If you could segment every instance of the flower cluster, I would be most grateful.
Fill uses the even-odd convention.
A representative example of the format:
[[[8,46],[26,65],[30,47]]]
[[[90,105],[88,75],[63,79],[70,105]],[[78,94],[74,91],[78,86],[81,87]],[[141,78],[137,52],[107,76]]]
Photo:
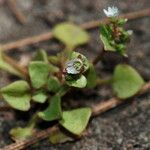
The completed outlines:
[[[104,50],[108,51],[112,51],[117,52],[122,55],[125,56],[127,56],[126,51],[126,43],[130,40],[130,36],[131,36],[133,31],[131,30],[127,30],[127,32],[124,28],[125,23],[126,25],[127,19],[125,18],[116,17],[119,15],[119,11],[117,7],[113,6],[112,7],[108,7],[108,9],[103,9],[104,12],[107,17],[109,17],[109,23],[100,26],[100,37],[104,45]]]
[[[73,59],[67,62],[65,66],[65,72],[68,74],[79,74],[81,71],[83,67],[83,62],[80,60],[82,59],[76,58],[74,59]]]
[[[119,11],[117,7],[111,6],[113,7],[108,7],[108,10],[104,9],[103,10],[106,16],[109,17],[115,17],[119,15]]]
[[[73,52],[70,60],[65,64],[64,71],[65,74],[74,75],[81,74],[83,73],[88,69],[89,65],[86,57],[79,53],[75,52]]]

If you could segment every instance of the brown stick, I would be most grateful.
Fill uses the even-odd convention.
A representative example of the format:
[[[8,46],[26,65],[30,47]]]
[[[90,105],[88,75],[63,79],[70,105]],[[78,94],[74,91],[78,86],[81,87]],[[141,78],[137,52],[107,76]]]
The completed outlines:
[[[25,22],[27,21],[25,16],[24,15],[17,6],[16,1],[17,0],[8,0],[6,1],[9,8],[12,12],[16,18],[19,23],[23,24],[27,23]]]
[[[24,78],[27,78],[28,76],[28,72],[26,68],[21,66],[13,59],[8,56],[3,54],[3,59],[8,63],[11,65],[22,74]]]
[[[50,32],[46,32],[48,33],[45,33],[35,36],[23,39],[17,41],[2,45],[0,47],[1,50],[5,51],[13,49],[20,48],[24,46],[31,45],[39,42],[49,40],[47,39],[52,39],[53,37],[52,33]]]
[[[59,129],[57,124],[56,126],[55,124],[55,126],[49,128],[45,130],[37,132],[36,135],[35,135],[31,138],[23,141],[19,141],[17,142],[4,147],[5,148],[1,149],[0,150],[20,150],[26,148],[26,147],[35,143],[40,140],[44,139],[50,136],[51,133]],[[115,97],[113,98],[112,98],[106,101],[100,103],[96,105],[92,108],[92,116],[94,117],[111,109],[116,107],[125,102],[125,100],[119,100],[119,99]],[[147,83],[142,87],[140,91],[137,95],[139,95],[143,94],[148,91],[150,91],[150,82]]]
[[[25,46],[33,44],[44,41],[48,40],[53,38],[53,34],[50,32],[46,32],[48,33],[44,33],[36,36],[30,37],[23,39],[13,42],[6,44],[1,45],[0,48],[5,51],[7,51],[13,49],[19,48]],[[124,17],[129,19],[130,20],[136,19],[139,18],[145,17],[150,15],[150,8],[146,9],[139,11],[125,14],[120,16],[120,17]],[[82,28],[87,29],[92,29],[97,27],[101,24],[103,23],[107,23],[108,21],[108,19],[102,19],[100,20],[92,21],[82,24],[81,25]]]
[[[30,139],[19,141],[17,142],[4,147],[5,148],[0,149],[1,150],[19,150],[24,149],[24,148],[29,146],[30,145],[31,145],[37,142],[38,141],[48,137],[51,133],[57,130],[58,130],[58,126],[56,125],[52,127],[45,130],[39,132],[34,136]]]
[[[92,108],[92,112],[93,116],[96,116],[111,109],[116,107],[121,104],[125,102],[127,100],[120,100],[119,98],[113,97],[115,98],[112,98],[108,100],[103,102],[96,105]],[[150,91],[150,82],[147,82],[136,95],[137,96],[139,96],[145,93]]]
[[[133,20],[148,16],[150,16],[150,8],[149,8],[139,11],[128,13],[120,15],[119,17],[123,18],[127,18],[129,20]],[[106,17],[105,19],[92,21],[88,22],[82,24],[81,27],[83,27],[85,29],[90,29],[94,28],[99,27],[100,24],[104,24],[108,23],[108,19]]]

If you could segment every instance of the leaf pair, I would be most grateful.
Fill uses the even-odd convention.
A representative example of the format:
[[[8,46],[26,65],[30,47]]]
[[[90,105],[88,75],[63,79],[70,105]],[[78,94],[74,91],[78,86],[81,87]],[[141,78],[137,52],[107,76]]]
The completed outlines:
[[[21,81],[17,81],[1,89],[0,91],[5,100],[14,108],[20,110],[25,111],[29,110],[30,106],[30,102],[31,98],[36,102],[43,103],[46,101],[47,97],[47,95],[45,91],[43,90],[37,90],[32,96],[31,93],[31,89],[29,85],[26,81],[20,80]],[[37,61],[35,62],[30,63],[29,68],[29,72],[31,80],[32,86],[37,89],[41,88],[42,87],[46,84],[48,83],[49,87],[48,85],[49,91],[51,91],[56,92],[59,88],[59,83],[56,79],[51,77],[51,78],[48,79],[49,72],[49,68],[48,64],[44,62]]]
[[[41,119],[48,121],[59,120],[59,123],[65,128],[72,133],[75,134],[79,135],[86,127],[88,122],[91,115],[91,109],[89,108],[82,108],[76,109],[69,111],[62,111],[61,104],[61,97],[57,94],[50,99],[50,103],[48,107],[43,112],[39,112],[38,114]]]
[[[55,73],[59,71],[59,68],[58,68],[50,63],[49,62],[48,57],[45,51],[43,50],[39,50],[36,54],[34,58],[34,62],[33,60],[29,65],[29,72],[30,78],[33,88],[37,89],[41,88],[46,85],[47,85],[48,82],[48,89],[53,92],[56,92],[58,89],[60,85],[59,86],[59,81],[55,78],[51,76],[53,75],[49,76],[49,75]]]
[[[77,108],[79,109],[75,109],[70,111],[64,111],[62,114],[62,118],[59,122],[60,124],[70,132],[74,134],[79,136],[85,129],[88,123],[91,116],[91,109],[89,108]],[[54,144],[58,143],[62,143],[66,141],[71,141],[74,139],[72,138],[62,131],[61,130],[57,130],[57,131],[51,134],[50,137],[50,141]]]

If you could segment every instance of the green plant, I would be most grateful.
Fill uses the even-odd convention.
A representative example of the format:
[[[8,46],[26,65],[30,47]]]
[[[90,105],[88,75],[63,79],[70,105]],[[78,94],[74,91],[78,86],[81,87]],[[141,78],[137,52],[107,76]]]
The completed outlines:
[[[101,25],[100,28],[100,37],[102,41],[104,46],[104,50],[107,51],[111,51],[116,52],[124,56],[127,56],[126,49],[126,44],[129,40],[131,34],[132,36],[132,30],[127,30],[127,31],[122,27],[126,24],[127,20],[126,18],[118,18],[119,12],[118,8],[114,7],[108,7],[108,10],[105,10],[104,8],[104,13],[110,18],[109,21],[109,23],[105,25]]]
[[[107,80],[99,78],[96,71],[93,63],[87,58],[83,54],[74,51],[79,45],[88,43],[90,38],[88,33],[78,26],[70,23],[65,22],[54,27],[53,32],[54,37],[63,43],[65,46],[64,50],[57,54],[52,56],[48,56],[44,50],[40,50],[36,53],[34,59],[29,63],[28,70],[29,79],[25,80],[19,80],[14,82],[7,86],[0,89],[0,93],[8,104],[12,107],[21,111],[28,111],[32,107],[31,102],[34,106],[34,103],[47,104],[47,106],[43,111],[41,108],[35,109],[38,111],[32,116],[30,121],[27,127],[23,128],[19,127],[11,130],[11,135],[16,139],[24,139],[31,136],[33,134],[38,120],[41,119],[45,121],[57,121],[59,125],[63,127],[73,134],[77,135],[79,136],[85,129],[88,123],[91,116],[91,108],[87,107],[72,109],[64,110],[62,106],[62,97],[71,89],[77,88],[81,90],[84,88],[94,88],[100,84]],[[105,14],[109,17],[109,23],[104,25],[100,26],[100,39],[102,40],[104,47],[103,51],[110,51],[117,52],[127,58],[127,54],[125,48],[126,44],[129,40],[130,32],[125,30],[123,26],[127,21],[127,19],[119,18],[118,15],[118,9],[113,7],[108,10],[109,11],[104,10]],[[122,100],[129,98],[137,93],[143,85],[144,81],[134,68],[126,64],[117,65],[111,78],[106,82],[113,86],[112,87],[117,96]],[[23,76],[17,71],[9,64],[5,62],[2,55],[0,57],[0,68],[20,77]],[[51,141],[54,143],[60,142],[66,136],[64,132],[60,131],[61,132],[56,133],[50,137]]]

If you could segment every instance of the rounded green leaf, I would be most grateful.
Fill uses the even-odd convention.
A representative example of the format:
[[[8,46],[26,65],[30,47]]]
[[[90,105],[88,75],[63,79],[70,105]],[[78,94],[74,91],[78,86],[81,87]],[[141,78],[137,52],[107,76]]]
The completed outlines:
[[[1,90],[0,90],[2,93],[6,93],[13,94],[15,93],[19,95],[25,93],[25,92],[30,90],[30,86],[29,85],[26,81],[20,80],[18,81],[16,81],[10,84],[5,87],[1,88]]]
[[[37,51],[33,60],[36,61],[43,61],[47,63],[49,62],[48,57],[48,56],[45,50],[41,49]]]
[[[84,131],[87,125],[91,115],[91,109],[89,108],[78,108],[80,109],[76,109],[69,111],[64,111],[62,114],[62,120],[60,122],[61,125],[69,131],[74,134],[79,135]]]
[[[48,90],[52,92],[57,92],[60,88],[61,87],[60,83],[56,77],[49,77],[48,82]]]
[[[144,80],[142,78],[135,69],[128,65],[122,64],[123,65],[118,65],[115,69],[113,77],[113,81],[112,84],[114,92],[116,92],[117,96],[122,99],[125,99],[130,97],[134,95],[140,90],[144,83]]]
[[[33,61],[35,62],[31,62],[29,65],[29,73],[31,81],[33,87],[38,89],[39,88],[40,88],[46,84],[48,79],[49,71],[49,65],[47,63],[38,61]]]
[[[28,111],[30,109],[30,105],[31,95],[29,94],[25,94],[19,95],[13,94],[15,95],[11,94],[10,95],[8,94],[4,94],[6,93],[2,94],[2,95],[8,104],[12,107],[19,110],[24,111]]]
[[[69,141],[73,141],[74,139],[70,136],[64,132],[59,129],[57,130],[56,130],[53,132],[52,133],[49,138],[50,142],[53,144],[63,143]]]
[[[38,115],[39,117],[46,121],[51,121],[55,120],[60,119],[62,115],[61,104],[61,100],[60,96],[56,95],[51,98],[49,106],[46,108],[47,109],[42,112],[39,112]]]
[[[25,111],[29,110],[30,106],[31,95],[30,94],[30,88],[27,82],[23,81],[17,81],[1,89],[0,91],[2,94],[2,95],[8,104],[14,108],[20,110]]]
[[[13,139],[18,140],[24,140],[30,137],[34,134],[34,132],[33,128],[29,127],[21,128],[23,127],[16,127],[18,128],[11,129],[10,134],[11,135]]]
[[[58,25],[54,28],[52,32],[53,32],[53,34],[55,37],[56,38],[62,42],[69,47],[74,48],[79,45],[87,43],[89,40],[89,36],[87,32],[80,27],[74,24],[65,22],[66,23],[62,23]]]
[[[39,103],[43,103],[47,100],[47,96],[48,97],[44,91],[40,91],[36,92],[32,97],[32,100]]]
[[[87,80],[84,75],[81,75],[80,77],[74,80],[67,80],[66,83],[70,86],[79,88],[83,88],[86,87],[87,83]]]

